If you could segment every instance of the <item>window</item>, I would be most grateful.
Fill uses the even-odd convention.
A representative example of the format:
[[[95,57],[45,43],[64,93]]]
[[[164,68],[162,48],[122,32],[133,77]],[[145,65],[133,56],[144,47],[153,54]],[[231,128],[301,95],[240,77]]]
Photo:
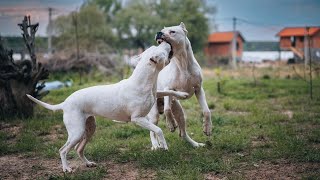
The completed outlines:
[[[291,36],[290,39],[292,48],[293,47],[297,46],[296,45],[296,37],[295,36]]]

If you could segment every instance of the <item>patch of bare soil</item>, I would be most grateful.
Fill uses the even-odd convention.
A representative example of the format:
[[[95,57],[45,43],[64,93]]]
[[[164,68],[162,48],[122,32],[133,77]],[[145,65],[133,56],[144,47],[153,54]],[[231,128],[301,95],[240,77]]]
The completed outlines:
[[[47,179],[51,177],[59,176],[63,176],[64,174],[62,170],[60,159],[46,159],[38,157],[29,157],[21,155],[9,155],[0,157],[0,180],[4,179],[8,180],[15,179],[21,179],[23,180],[39,178],[42,179]],[[155,172],[151,170],[142,170],[137,168],[134,164],[130,163],[116,163],[111,161],[105,162],[99,162],[97,167],[89,168],[84,165],[78,158],[69,160],[71,166],[75,171],[74,173],[89,171],[96,168],[102,168],[106,170],[106,175],[105,173],[104,179],[126,179],[130,180],[141,179],[155,179]]]
[[[16,137],[20,132],[22,128],[22,124],[13,124],[2,122],[0,122],[0,130],[1,132],[5,132],[8,136],[8,139],[7,139],[9,143],[15,143],[16,141],[15,139]]]
[[[285,160],[280,160],[276,162],[268,162],[270,161],[256,163],[252,165],[249,165],[245,162],[232,172],[231,173],[223,174],[212,172],[208,173],[204,176],[206,180],[220,180],[235,179],[258,180],[269,180],[274,179],[289,180],[293,180],[306,178],[310,176],[313,177],[320,177],[320,163],[306,163],[300,162],[296,163],[292,163]]]
[[[48,134],[44,135],[43,140],[44,138],[45,142],[53,142],[59,140],[57,139],[62,139],[64,138],[64,134],[65,130],[63,126],[61,125],[57,125],[53,126]]]
[[[258,180],[265,179],[302,179],[302,177],[305,177],[309,175],[313,175],[313,176],[317,174],[320,175],[320,164],[318,163],[292,163],[284,161],[281,161],[277,162],[263,162],[255,164],[251,167],[249,169],[249,167],[243,171],[243,175],[245,179],[260,179]]]
[[[213,172],[212,173],[208,173],[204,175],[205,180],[226,180],[229,178],[225,177],[221,177],[223,176],[217,174]]]

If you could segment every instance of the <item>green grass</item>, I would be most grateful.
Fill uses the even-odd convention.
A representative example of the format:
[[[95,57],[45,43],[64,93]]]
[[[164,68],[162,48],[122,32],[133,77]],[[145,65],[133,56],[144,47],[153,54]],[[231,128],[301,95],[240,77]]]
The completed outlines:
[[[109,160],[119,163],[133,162],[139,169],[153,169],[157,179],[203,179],[206,173],[217,173],[232,179],[236,179],[240,177],[231,172],[239,171],[244,172],[241,168],[243,164],[251,165],[261,161],[267,161],[271,162],[283,159],[292,163],[300,162],[311,163],[320,163],[320,80],[315,78],[314,97],[313,101],[309,99],[307,84],[301,80],[285,79],[260,79],[258,84],[254,85],[252,80],[247,78],[226,79],[222,87],[222,93],[217,92],[216,84],[219,79],[205,79],[204,86],[209,106],[213,110],[212,117],[214,128],[212,137],[207,137],[202,133],[201,110],[195,97],[187,101],[182,101],[182,105],[187,113],[188,132],[193,139],[200,142],[204,142],[208,145],[203,148],[194,149],[187,143],[179,138],[178,132],[170,133],[161,119],[159,126],[163,129],[169,147],[169,151],[151,151],[148,131],[132,124],[120,124],[101,118],[97,118],[97,128],[96,133],[86,149],[87,158],[95,161],[99,164]],[[0,155],[22,153],[32,155],[36,153],[45,158],[59,158],[58,149],[63,145],[67,138],[62,119],[62,112],[51,112],[37,105],[34,117],[26,120],[17,119],[6,123],[15,124],[21,124],[23,127],[13,143],[10,134],[0,131]],[[42,100],[51,103],[60,103],[73,92],[79,89],[97,84],[105,84],[115,80],[110,79],[104,80],[101,74],[96,75],[92,74],[84,78],[85,84],[81,85],[75,82],[73,87],[53,91]],[[54,175],[49,179],[102,179],[106,173],[105,169],[99,168],[92,171],[86,171],[71,175],[67,175],[63,177]],[[53,129],[57,125],[63,127],[58,131],[64,135],[52,141],[45,140],[46,135],[51,134]],[[301,178],[317,177],[318,174],[308,172],[301,174]],[[55,74],[53,78],[67,79],[65,75]],[[73,77],[78,82],[76,73],[68,73],[68,78]],[[293,114],[291,120],[284,112],[290,110]],[[71,153],[71,157],[76,157],[76,153]]]

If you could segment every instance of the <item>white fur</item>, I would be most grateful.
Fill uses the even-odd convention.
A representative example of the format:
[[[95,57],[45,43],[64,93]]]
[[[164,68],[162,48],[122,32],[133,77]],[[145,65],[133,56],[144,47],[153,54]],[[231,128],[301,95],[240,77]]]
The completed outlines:
[[[164,33],[163,38],[164,40],[172,45],[173,57],[170,64],[163,69],[159,74],[158,79],[158,90],[171,90],[187,92],[189,94],[188,98],[195,94],[203,112],[204,117],[203,124],[203,131],[207,136],[211,135],[212,131],[211,113],[206,102],[205,93],[202,84],[202,74],[201,69],[193,54],[191,44],[187,36],[187,31],[184,22],[177,26],[166,27],[160,31]],[[198,143],[189,137],[186,131],[185,115],[179,101],[169,96],[164,97],[164,113],[166,117],[168,127],[173,132],[177,126],[175,120],[178,124],[181,136],[195,147],[204,146],[204,143]],[[159,110],[156,103],[153,107],[148,115],[149,119],[155,124],[158,124],[159,114]],[[156,149],[159,145],[157,138],[153,132],[150,132],[152,147]]]
[[[142,53],[140,61],[130,77],[115,84],[107,85],[95,86],[79,90],[70,95],[64,102],[56,105],[50,105],[36,99],[29,95],[26,95],[34,102],[50,110],[63,110],[63,120],[68,132],[68,139],[65,145],[59,150],[63,167],[63,171],[71,172],[72,170],[67,163],[66,154],[75,146],[79,156],[83,160],[87,166],[93,166],[96,164],[87,160],[83,154],[83,151],[87,142],[91,137],[95,130],[95,120],[94,116],[97,115],[123,122],[132,122],[155,133],[159,139],[159,147],[164,149],[168,148],[162,131],[159,127],[151,123],[146,117],[155,102],[156,96],[157,85],[156,83],[159,71],[163,69],[169,62],[168,57],[171,48],[168,43],[162,43],[158,46],[153,46]],[[165,91],[160,91],[157,97],[162,97],[168,95],[173,95],[183,99],[189,95],[183,92]]]

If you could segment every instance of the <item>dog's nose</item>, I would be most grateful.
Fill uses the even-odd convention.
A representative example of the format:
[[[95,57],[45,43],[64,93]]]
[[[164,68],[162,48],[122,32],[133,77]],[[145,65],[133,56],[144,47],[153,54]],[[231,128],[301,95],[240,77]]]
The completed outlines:
[[[165,34],[161,32],[157,32],[155,38],[155,39],[159,45],[163,40],[163,36]]]

